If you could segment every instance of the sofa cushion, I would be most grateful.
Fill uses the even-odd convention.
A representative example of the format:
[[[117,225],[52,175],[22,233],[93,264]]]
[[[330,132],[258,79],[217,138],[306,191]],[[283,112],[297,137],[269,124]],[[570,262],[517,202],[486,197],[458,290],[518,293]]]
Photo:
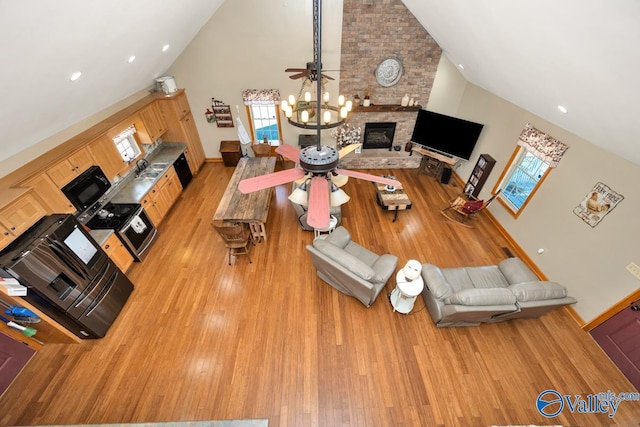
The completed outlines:
[[[498,267],[494,265],[490,266],[474,267],[466,267],[467,273],[473,284],[473,288],[504,288],[508,287],[510,283],[505,278]]]
[[[446,304],[455,304],[469,306],[509,305],[516,303],[516,297],[512,292],[505,288],[490,288],[486,289],[466,289],[458,291],[444,300]]]
[[[510,291],[514,294],[518,301],[523,302],[544,300],[559,299],[563,298],[567,296],[567,289],[563,286],[554,282],[533,281],[514,284],[509,287]]]
[[[515,258],[508,258],[500,262],[498,266],[503,275],[510,284],[513,284],[525,282],[538,281],[539,279],[521,259],[513,257]]]
[[[394,272],[397,265],[398,258],[394,255],[388,254],[383,254],[371,265],[375,273],[372,279],[373,282],[378,283],[386,283],[386,282]]]
[[[317,250],[331,259],[341,266],[354,274],[364,280],[370,281],[375,275],[374,269],[353,255],[325,240],[317,239],[313,243],[313,245]]]

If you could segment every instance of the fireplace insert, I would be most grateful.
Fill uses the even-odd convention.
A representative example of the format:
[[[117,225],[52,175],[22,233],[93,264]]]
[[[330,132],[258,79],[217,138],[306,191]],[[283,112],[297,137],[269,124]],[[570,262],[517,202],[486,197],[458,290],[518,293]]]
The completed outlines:
[[[375,123],[366,123],[365,128],[363,144],[363,149],[374,149],[387,148],[391,152],[396,125],[396,122],[377,122]]]

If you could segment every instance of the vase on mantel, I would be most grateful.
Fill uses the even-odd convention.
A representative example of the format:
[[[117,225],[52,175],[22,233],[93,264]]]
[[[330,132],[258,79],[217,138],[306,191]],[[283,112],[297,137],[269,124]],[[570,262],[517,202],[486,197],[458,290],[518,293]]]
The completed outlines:
[[[409,96],[410,95],[406,94],[402,97],[401,102],[401,106],[404,107],[408,106],[409,102]]]

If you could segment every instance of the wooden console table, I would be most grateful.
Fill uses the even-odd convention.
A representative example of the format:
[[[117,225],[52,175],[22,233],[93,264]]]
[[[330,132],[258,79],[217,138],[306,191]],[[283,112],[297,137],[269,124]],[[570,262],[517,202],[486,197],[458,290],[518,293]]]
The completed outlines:
[[[214,225],[221,225],[226,222],[241,223],[248,223],[256,243],[266,239],[265,224],[267,220],[270,203],[274,190],[270,188],[243,195],[238,189],[238,183],[244,179],[267,174],[275,170],[276,157],[261,157],[259,158],[241,158],[231,178],[215,213],[213,219]]]
[[[435,177],[440,177],[444,168],[450,168],[458,162],[456,158],[446,156],[414,145],[410,155],[412,155],[414,151],[424,156],[420,166],[420,171],[428,175],[431,175]]]

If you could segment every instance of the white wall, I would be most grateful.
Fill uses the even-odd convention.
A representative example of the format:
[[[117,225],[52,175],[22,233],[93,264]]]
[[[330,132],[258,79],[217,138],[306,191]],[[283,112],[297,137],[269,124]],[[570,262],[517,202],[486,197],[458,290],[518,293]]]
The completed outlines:
[[[454,66],[443,56],[432,94],[438,94],[428,103],[428,109],[486,124],[470,162],[466,162],[456,171],[463,180],[467,179],[480,153],[488,153],[498,161],[480,196],[487,197],[514,150],[518,135],[527,122],[570,146],[558,167],[553,170],[520,216],[515,220],[498,202],[488,208],[507,231],[550,279],[563,284],[578,301],[574,308],[584,320],[588,322],[637,289],[640,282],[624,268],[631,260],[640,265],[640,230],[637,218],[640,204],[635,187],[640,180],[640,166],[607,152],[584,140],[464,80]],[[593,229],[573,213],[573,209],[583,200],[597,182],[602,182],[626,198]],[[544,248],[544,254],[537,255],[538,248]],[[459,100],[456,110],[451,103]],[[446,97],[443,93],[452,93],[453,97]]]
[[[214,124],[207,123],[204,114],[213,97],[231,105],[233,116],[237,117],[236,104],[240,109],[240,117],[247,129],[247,117],[241,95],[242,89],[279,89],[282,97],[299,93],[302,81],[289,79],[290,73],[283,72],[287,68],[304,68],[307,62],[313,61],[313,21],[311,0],[301,0],[282,2],[262,2],[247,0],[232,0],[224,3],[169,69],[168,74],[175,76],[177,85],[185,88],[207,158],[220,157],[219,146],[221,140],[238,140],[236,128],[219,128]],[[324,0],[322,15],[322,62],[325,69],[339,69],[342,20],[342,0]],[[281,116],[283,127],[283,141],[296,146],[299,133],[313,133],[289,125]],[[333,99],[337,99],[338,84],[334,82],[326,85]],[[323,139],[333,140],[328,131],[323,131]],[[339,82],[339,72],[333,72],[329,74]]]

